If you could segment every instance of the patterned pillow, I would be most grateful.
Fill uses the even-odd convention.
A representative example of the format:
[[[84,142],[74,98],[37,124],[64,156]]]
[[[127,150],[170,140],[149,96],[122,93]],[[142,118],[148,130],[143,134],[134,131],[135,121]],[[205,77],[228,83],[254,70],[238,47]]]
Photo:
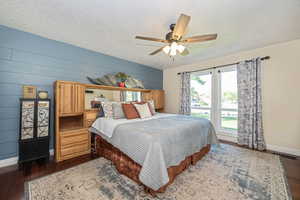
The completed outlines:
[[[146,104],[133,104],[138,112],[138,113],[141,119],[142,118],[148,118],[152,116],[151,111],[150,111],[148,103],[144,103]]]
[[[154,102],[153,100],[150,100],[146,102],[148,103],[151,113],[153,114],[151,115],[155,115],[156,114]]]
[[[127,119],[132,119],[139,118],[139,115],[136,109],[133,104],[129,103],[123,103],[122,106],[124,113]]]
[[[125,114],[124,114],[122,106],[122,102],[114,102],[112,106],[113,110],[113,118],[116,119],[120,119],[125,118]]]
[[[142,101],[140,102],[135,101],[130,103],[135,104],[148,104],[151,114],[154,115],[155,113],[155,108],[153,113],[152,111],[151,108],[151,106],[148,102],[150,101],[144,102],[146,101]]]
[[[114,102],[106,101],[108,102],[101,102],[102,108],[104,113],[104,117],[107,118],[113,118],[113,106],[112,106]]]

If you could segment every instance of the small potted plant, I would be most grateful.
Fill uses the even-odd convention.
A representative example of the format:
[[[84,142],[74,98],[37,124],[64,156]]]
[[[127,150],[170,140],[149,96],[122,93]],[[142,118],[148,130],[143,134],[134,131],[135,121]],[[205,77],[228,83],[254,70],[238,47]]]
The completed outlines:
[[[128,76],[128,75],[122,72],[120,72],[115,75],[115,76],[118,80],[118,86],[121,87],[125,87],[125,81],[127,80]]]

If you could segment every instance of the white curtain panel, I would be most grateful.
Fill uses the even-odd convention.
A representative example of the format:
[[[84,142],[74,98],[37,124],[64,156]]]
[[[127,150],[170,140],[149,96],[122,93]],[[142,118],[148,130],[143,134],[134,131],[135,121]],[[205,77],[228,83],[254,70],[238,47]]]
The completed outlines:
[[[180,97],[180,108],[179,112],[180,114],[189,115],[191,114],[191,104],[190,87],[191,82],[190,77],[190,72],[183,72],[182,71],[181,76]]]
[[[263,131],[262,112],[261,86],[261,58],[255,58],[250,61],[246,61],[240,62],[237,66],[237,74],[238,96],[238,144],[247,146],[252,149],[263,150],[266,148],[265,143]]]

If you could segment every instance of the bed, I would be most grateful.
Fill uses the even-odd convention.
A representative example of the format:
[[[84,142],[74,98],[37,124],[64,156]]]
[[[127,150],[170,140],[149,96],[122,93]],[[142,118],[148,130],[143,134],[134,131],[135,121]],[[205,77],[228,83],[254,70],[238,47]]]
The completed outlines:
[[[209,120],[195,117],[181,115],[156,113],[156,115],[146,119],[134,119],[130,120],[124,119],[120,119],[116,120],[107,118],[98,118],[91,126],[90,131],[95,134],[96,148],[96,152],[101,156],[112,161],[120,173],[125,175],[140,184],[144,185],[146,190],[152,194],[165,191],[168,185],[174,181],[175,177],[192,164],[196,164],[205,154],[209,152],[211,145],[218,143],[214,128]]]

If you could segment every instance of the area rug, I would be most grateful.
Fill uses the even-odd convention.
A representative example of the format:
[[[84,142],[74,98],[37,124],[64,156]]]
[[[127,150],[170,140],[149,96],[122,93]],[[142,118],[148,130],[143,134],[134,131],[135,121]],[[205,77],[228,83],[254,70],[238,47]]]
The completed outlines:
[[[229,200],[242,199],[253,199],[266,200],[270,199],[279,200],[292,199],[290,195],[283,167],[280,161],[279,156],[271,154],[259,152],[224,144],[220,146],[214,146],[208,154],[194,166],[190,167],[181,174],[177,176],[173,184],[170,185],[165,193],[160,194],[156,197],[152,197],[144,192],[143,188],[128,178],[118,173],[111,163],[111,162],[103,158],[96,159],[74,167],[43,177],[25,183],[25,190],[27,199],[34,200],[121,200],[197,200],[227,199]]]

